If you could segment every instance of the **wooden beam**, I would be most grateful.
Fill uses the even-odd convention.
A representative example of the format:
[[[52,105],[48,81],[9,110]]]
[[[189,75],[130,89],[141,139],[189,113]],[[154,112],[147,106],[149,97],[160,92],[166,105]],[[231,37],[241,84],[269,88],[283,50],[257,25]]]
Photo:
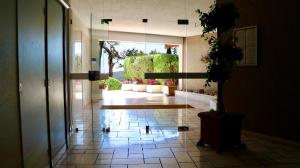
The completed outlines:
[[[145,73],[145,79],[206,79],[207,77],[207,73],[192,73],[186,72],[188,73]]]
[[[89,80],[89,74],[87,73],[71,73],[69,77],[71,81],[72,80]],[[104,80],[109,78],[109,75],[107,74],[100,74],[100,80]]]

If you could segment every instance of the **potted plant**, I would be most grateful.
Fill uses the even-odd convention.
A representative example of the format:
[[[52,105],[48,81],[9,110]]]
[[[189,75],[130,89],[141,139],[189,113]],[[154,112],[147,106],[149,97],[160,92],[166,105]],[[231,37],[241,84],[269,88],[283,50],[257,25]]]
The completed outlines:
[[[133,83],[134,84],[133,87],[133,91],[138,92],[146,92],[146,88],[147,86],[143,81],[142,79],[139,79],[137,77]]]
[[[99,89],[102,90],[107,90],[108,89],[106,84],[102,82],[100,82],[99,85]]]
[[[133,91],[133,85],[134,85],[132,81],[130,80],[126,80],[122,82],[122,85],[121,90],[126,91]]]
[[[147,86],[146,91],[149,93],[161,93],[162,91],[162,87],[158,81],[153,79],[151,79],[147,81]]]
[[[169,79],[165,81],[164,84],[163,89],[163,93],[168,96],[175,96],[176,84],[174,80],[170,79]]]
[[[231,3],[227,3],[223,4],[217,4],[210,6],[210,12],[206,13],[196,10],[199,14],[201,25],[203,28],[203,37],[207,34],[217,31],[217,37],[211,36],[207,37],[210,47],[210,51],[204,59],[207,63],[207,76],[206,87],[212,82],[217,82],[218,87],[217,98],[217,109],[209,112],[199,113],[198,115],[201,119],[201,138],[197,145],[202,146],[208,144],[219,152],[226,148],[237,146],[241,146],[241,142],[240,138],[241,132],[241,121],[243,117],[242,115],[225,112],[223,96],[223,88],[224,84],[230,77],[236,62],[241,60],[243,57],[242,50],[235,46],[231,37],[228,37],[228,33],[236,24],[239,17],[239,10]]]

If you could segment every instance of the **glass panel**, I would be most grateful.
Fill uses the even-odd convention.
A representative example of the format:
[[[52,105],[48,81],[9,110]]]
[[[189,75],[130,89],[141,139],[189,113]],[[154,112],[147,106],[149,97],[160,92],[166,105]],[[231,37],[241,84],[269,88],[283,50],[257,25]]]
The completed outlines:
[[[77,130],[84,130],[85,127],[83,122],[82,121],[84,117],[84,101],[83,94],[84,96],[84,91],[83,87],[84,83],[82,80],[72,80],[70,81],[71,87],[70,85],[71,93],[71,115],[72,127]],[[82,73],[83,71],[83,59],[84,57],[83,48],[82,31],[74,25],[78,25],[76,23],[72,25],[71,30],[71,54],[71,58],[70,63],[71,61],[70,72],[73,73]],[[76,140],[78,139],[74,139],[75,143],[83,143]]]
[[[108,53],[102,48],[109,39],[109,33],[108,31],[110,22],[103,20],[108,18],[99,17],[92,14],[91,17],[91,27],[90,31],[91,47],[91,63],[93,71],[100,71],[100,75],[102,79],[109,72],[108,63]],[[104,94],[103,90],[105,89],[105,85],[99,81],[92,81],[91,84],[92,110],[91,108],[92,127],[93,139],[97,141],[100,140],[98,136],[102,135],[102,130],[110,129],[110,119],[105,116],[111,116],[106,114],[99,111],[103,102],[103,94]]]
[[[215,93],[213,88],[204,88],[205,79],[183,79],[175,80],[155,79],[159,82],[143,79],[145,72],[206,72],[206,67],[201,62],[201,57],[208,53],[206,43],[200,38],[201,29],[198,23],[194,23],[190,21],[189,25],[178,25],[177,20],[189,17],[186,12],[198,18],[193,9],[183,9],[188,1],[177,0],[173,3],[158,1],[154,4],[145,0],[139,5],[135,3],[136,10],[145,11],[145,16],[129,15],[135,11],[126,9],[132,5],[132,1],[127,4],[104,0],[94,0],[87,2],[77,0],[81,6],[89,6],[90,10],[83,10],[84,13],[90,13],[87,18],[73,19],[73,25],[81,27],[75,29],[72,37],[72,72],[86,73],[90,70],[100,71],[101,78],[113,70],[113,77],[118,79],[122,82],[126,80],[135,80],[136,85],[127,81],[122,84],[123,90],[108,91],[105,83],[101,81],[76,80],[72,81],[73,95],[73,101],[74,127],[79,129],[78,133],[73,136],[73,144],[83,144],[94,149],[109,148],[117,151],[125,149],[125,158],[132,149],[129,145],[139,146],[139,153],[143,153],[142,145],[149,145],[148,147],[164,148],[170,145],[180,148],[194,146],[190,142],[199,138],[200,122],[197,116],[198,112],[207,110],[209,96],[198,94],[199,93]],[[135,77],[128,77],[123,67],[118,68],[116,64],[113,68],[109,68],[109,52],[114,50],[110,44],[113,40],[119,43],[114,46],[122,57],[126,50],[135,49],[136,55],[143,55],[158,54],[155,58],[151,56],[142,57],[130,56],[129,65],[133,67],[130,74]],[[178,67],[169,62],[166,52],[178,55]],[[159,12],[147,11],[148,5],[157,6],[157,11],[162,11],[166,16]],[[176,96],[169,96],[173,89],[177,89]],[[191,127],[189,132],[180,132],[187,127]],[[136,77],[142,79],[144,83],[138,83]],[[148,23],[142,22],[142,18],[148,19]],[[87,22],[88,26],[79,22],[79,20]],[[171,151],[166,157],[174,157]],[[119,106],[117,110],[108,108]],[[125,60],[118,60],[124,65]],[[102,19],[113,19],[112,22]],[[201,109],[191,109],[190,106]],[[158,152],[154,157],[160,157]],[[151,57],[149,60],[141,58]],[[175,81],[176,87],[171,85]],[[141,73],[142,67],[146,67]],[[98,159],[106,159],[99,156]],[[102,48],[105,44],[107,49]],[[150,154],[144,152],[145,156]],[[166,5],[170,7],[164,9]]]

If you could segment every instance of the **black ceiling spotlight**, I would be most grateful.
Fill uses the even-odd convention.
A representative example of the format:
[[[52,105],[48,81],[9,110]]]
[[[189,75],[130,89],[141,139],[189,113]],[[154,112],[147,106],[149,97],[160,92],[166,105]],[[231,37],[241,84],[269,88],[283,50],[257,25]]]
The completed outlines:
[[[112,19],[101,19],[101,24],[109,24],[109,22],[112,22]]]
[[[144,23],[147,23],[148,21],[148,19],[142,19],[143,24]]]
[[[178,25],[189,25],[189,20],[187,19],[178,19]]]

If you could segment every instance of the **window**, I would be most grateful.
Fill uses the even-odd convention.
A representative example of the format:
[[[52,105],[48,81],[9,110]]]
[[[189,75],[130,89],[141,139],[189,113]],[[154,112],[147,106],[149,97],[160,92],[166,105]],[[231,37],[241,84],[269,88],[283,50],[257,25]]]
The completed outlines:
[[[238,64],[238,65],[243,66],[243,65],[247,66],[249,65],[256,66],[257,64],[257,26],[251,26],[253,27],[248,27],[236,29],[235,28],[233,32],[234,34],[234,41],[237,47],[239,47],[242,49],[244,57],[243,58]]]
[[[73,64],[74,68],[74,72],[81,72],[82,70],[82,43],[80,41],[76,41],[74,44],[74,62]]]

